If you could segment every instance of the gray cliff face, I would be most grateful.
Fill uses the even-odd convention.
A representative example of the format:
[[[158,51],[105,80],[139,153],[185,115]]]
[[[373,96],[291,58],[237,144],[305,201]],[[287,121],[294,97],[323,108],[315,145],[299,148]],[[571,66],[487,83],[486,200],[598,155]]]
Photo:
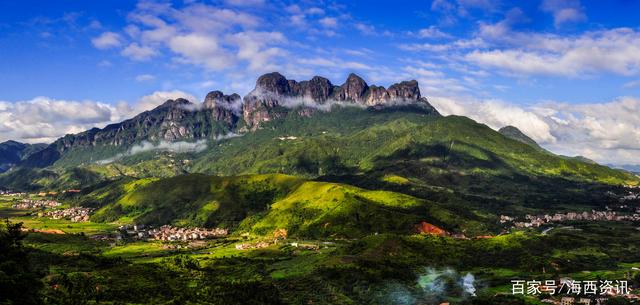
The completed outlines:
[[[296,96],[300,96],[304,98],[309,99],[317,103],[321,104],[327,101],[333,91],[334,86],[328,79],[319,76],[315,76],[309,81],[303,81],[299,83],[290,80],[290,84],[292,84],[292,93]]]
[[[387,90],[391,100],[406,100],[408,101],[413,100],[419,100],[421,97],[419,88],[418,83],[415,79],[410,81],[405,81],[391,85]]]
[[[361,78],[355,74],[351,73],[345,82],[341,87],[340,93],[337,97],[337,100],[344,101],[361,102],[369,87],[365,81]]]
[[[243,117],[248,127],[255,129],[262,122],[268,121],[282,117],[287,113],[277,109],[282,106],[286,99],[300,99],[320,105],[324,104],[328,101],[342,102],[365,106],[372,106],[377,108],[396,105],[400,103],[422,105],[437,113],[425,98],[421,97],[418,82],[414,80],[393,84],[387,89],[383,87],[374,85],[370,86],[359,76],[352,73],[342,85],[338,86],[332,84],[327,78],[316,76],[310,80],[298,82],[294,80],[288,80],[278,72],[273,72],[261,76],[256,83],[255,89],[244,97]],[[305,111],[308,116],[311,111]]]
[[[233,128],[238,121],[241,108],[242,98],[237,94],[225,95],[220,91],[213,91],[208,93],[203,103],[203,109],[207,110],[211,110],[213,119],[224,124],[229,128]]]

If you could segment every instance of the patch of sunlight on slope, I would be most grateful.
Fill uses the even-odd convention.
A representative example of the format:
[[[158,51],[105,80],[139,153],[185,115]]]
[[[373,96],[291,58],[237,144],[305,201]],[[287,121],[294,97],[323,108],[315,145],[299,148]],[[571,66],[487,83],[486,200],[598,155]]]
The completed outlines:
[[[118,201],[118,205],[119,204],[124,207],[131,206],[135,205],[141,198],[138,198],[142,195],[134,191],[149,184],[159,180],[158,178],[144,178],[142,179],[136,180],[126,184],[123,187],[125,191],[126,195]]]
[[[395,184],[404,185],[409,184],[410,182],[410,180],[404,177],[398,175],[390,174],[385,174],[381,179],[382,181]]]
[[[373,232],[387,230],[403,230],[409,228],[418,221],[419,216],[410,214],[406,209],[410,208],[425,205],[426,201],[420,200],[410,196],[386,191],[368,191],[355,187],[333,183],[317,182],[305,182],[292,193],[273,204],[267,214],[253,225],[252,230],[259,234],[266,234],[278,228],[287,228],[291,233],[305,235],[315,236],[335,234],[343,236],[356,236]]]

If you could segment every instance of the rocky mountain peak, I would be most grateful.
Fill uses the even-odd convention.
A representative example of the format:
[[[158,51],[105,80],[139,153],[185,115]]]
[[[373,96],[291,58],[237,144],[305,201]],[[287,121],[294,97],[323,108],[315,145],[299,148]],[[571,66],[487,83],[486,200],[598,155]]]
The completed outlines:
[[[222,92],[217,90],[208,93],[205,98],[202,106],[206,109],[214,109],[218,107],[229,108],[231,105],[240,103],[241,98],[238,94],[234,93],[230,95],[226,95]]]
[[[278,95],[284,95],[290,93],[290,88],[288,80],[281,74],[277,72],[271,72],[263,75],[258,78],[256,84],[256,90],[260,90],[272,93]]]
[[[173,107],[177,107],[181,105],[193,105],[193,103],[186,99],[182,98],[178,98],[174,100],[170,99],[166,101],[162,104],[159,106],[155,108],[157,109],[162,108]]]
[[[335,86],[326,78],[319,76],[314,76],[311,80],[301,81],[289,80],[277,71],[259,76],[254,90],[244,97],[243,114],[245,121],[250,128],[256,128],[260,122],[267,121],[284,116],[286,112],[274,110],[290,99],[302,99],[306,104],[310,101],[319,104],[323,104],[330,100],[337,102],[357,104],[379,108],[388,105],[396,105],[400,103],[412,103],[423,106],[431,112],[437,113],[425,98],[421,97],[419,86],[416,80],[405,81],[391,85],[388,89],[382,86],[368,85],[364,79],[353,73],[349,74],[345,82],[340,86]],[[303,112],[307,115],[313,111],[313,106]]]
[[[238,120],[241,111],[242,103],[241,97],[237,94],[226,95],[220,91],[213,91],[208,93],[203,103],[203,109],[211,111],[211,115],[215,121],[223,123],[226,127],[230,129],[234,128]]]
[[[369,87],[365,81],[359,76],[351,72],[345,82],[341,87],[342,89],[342,94],[345,100],[349,100],[358,102],[363,100],[363,98]]]
[[[395,100],[406,100],[410,101],[415,100],[419,100],[421,97],[420,91],[417,80],[411,80],[409,81],[405,81],[391,85],[387,90],[389,94],[390,99]]]
[[[334,85],[326,78],[319,76],[314,76],[311,80],[307,81],[303,81],[298,84],[294,81],[291,81],[298,86],[293,87],[295,92],[297,96],[301,96],[304,98],[313,100],[315,102],[322,103],[329,99],[334,89]]]
[[[205,103],[208,101],[214,101],[223,97],[224,95],[224,93],[220,91],[216,90],[208,93],[205,98]]]

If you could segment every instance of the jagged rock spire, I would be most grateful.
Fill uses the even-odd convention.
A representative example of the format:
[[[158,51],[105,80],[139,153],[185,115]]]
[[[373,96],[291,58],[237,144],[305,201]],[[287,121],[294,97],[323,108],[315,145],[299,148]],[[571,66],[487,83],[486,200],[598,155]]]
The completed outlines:
[[[382,106],[390,104],[417,102],[430,106],[421,96],[417,80],[405,81],[391,85],[388,89],[376,85],[369,86],[364,79],[353,73],[349,74],[345,82],[340,86],[333,85],[328,79],[315,75],[311,80],[298,82],[294,80],[287,80],[281,73],[273,72],[260,76],[256,83],[255,89],[244,98],[243,115],[248,126],[255,126],[259,123],[279,117],[283,114],[272,110],[289,99],[301,99],[304,103],[311,102],[318,104],[323,104],[330,100],[341,102],[352,103],[367,106]]]

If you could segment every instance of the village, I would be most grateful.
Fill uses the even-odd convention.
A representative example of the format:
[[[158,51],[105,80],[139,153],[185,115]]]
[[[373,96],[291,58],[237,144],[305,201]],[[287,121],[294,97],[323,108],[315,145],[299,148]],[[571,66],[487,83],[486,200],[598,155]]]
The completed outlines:
[[[40,200],[26,199],[22,199],[19,203],[13,204],[12,208],[17,209],[41,209],[48,208],[57,207],[61,205],[61,203],[53,200]]]
[[[500,224],[511,224],[513,228],[537,228],[547,224],[571,221],[640,221],[640,211],[636,210],[636,213],[630,214],[619,214],[615,211],[597,211],[593,210],[590,212],[573,212],[537,215],[527,215],[524,217],[525,221],[517,221],[519,218],[505,215],[500,215]]]
[[[90,208],[76,207],[72,207],[72,208],[53,210],[38,213],[38,217],[45,217],[55,219],[67,219],[73,222],[85,222],[89,221],[90,216],[94,209]]]
[[[640,186],[630,186],[628,185],[624,187],[627,189],[626,194],[622,195],[617,195],[611,192],[606,193],[608,194],[608,195],[613,197],[618,198],[618,201],[621,202],[640,200]]]
[[[116,239],[122,239],[126,237],[142,240],[155,240],[168,242],[179,241],[186,241],[201,240],[228,236],[228,229],[220,228],[207,229],[198,227],[188,228],[182,228],[166,225],[156,228],[150,227],[143,225],[124,225],[119,227],[119,234]]]
[[[28,193],[20,192],[15,192],[8,190],[0,190],[0,195],[7,196],[16,196],[14,197],[26,196],[27,194]]]

